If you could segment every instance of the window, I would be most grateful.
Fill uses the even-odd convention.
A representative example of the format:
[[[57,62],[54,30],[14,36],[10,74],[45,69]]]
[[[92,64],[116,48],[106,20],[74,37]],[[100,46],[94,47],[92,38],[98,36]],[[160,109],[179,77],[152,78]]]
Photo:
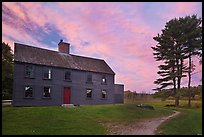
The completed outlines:
[[[106,90],[102,90],[102,99],[106,99],[107,97],[107,91]]]
[[[25,77],[30,78],[34,78],[34,66],[32,65],[26,65],[25,68]]]
[[[33,87],[31,86],[25,86],[25,90],[24,88],[25,92],[25,98],[33,98]]]
[[[67,71],[65,73],[65,80],[67,81],[71,81],[71,72]]]
[[[93,75],[89,74],[87,76],[87,83],[92,83],[92,76]]]
[[[50,68],[49,69],[45,69],[44,72],[44,79],[51,79],[52,73],[51,75],[52,72]]]
[[[106,76],[104,75],[102,75],[102,84],[106,84]]]
[[[49,87],[44,87],[43,97],[46,98],[50,98],[51,96],[51,88]]]
[[[87,89],[86,92],[86,97],[88,98],[92,98],[92,89]]]

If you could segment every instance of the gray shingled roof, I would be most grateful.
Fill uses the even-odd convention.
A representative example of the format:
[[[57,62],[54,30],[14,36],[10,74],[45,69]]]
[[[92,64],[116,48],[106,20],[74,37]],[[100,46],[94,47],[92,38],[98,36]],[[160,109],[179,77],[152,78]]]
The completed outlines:
[[[107,64],[104,60],[86,57],[69,54],[59,53],[61,52],[49,50],[35,47],[17,43],[15,43],[14,52],[14,61],[43,65],[59,67],[87,71],[97,72],[111,74],[115,74],[114,72]]]

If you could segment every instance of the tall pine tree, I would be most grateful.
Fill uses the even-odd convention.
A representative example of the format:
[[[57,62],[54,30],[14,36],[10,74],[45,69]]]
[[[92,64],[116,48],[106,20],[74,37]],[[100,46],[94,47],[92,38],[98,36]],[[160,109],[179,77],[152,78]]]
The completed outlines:
[[[150,47],[155,51],[153,54],[156,61],[163,61],[164,64],[159,66],[160,71],[158,71],[158,73],[162,78],[157,79],[154,83],[159,85],[161,86],[155,90],[160,90],[167,87],[172,86],[173,86],[172,90],[175,98],[175,106],[179,106],[179,100],[180,98],[179,91],[181,87],[181,81],[182,77],[186,77],[187,76],[183,74],[187,72],[190,80],[190,75],[192,71],[192,66],[189,62],[189,66],[184,65],[184,61],[188,58],[190,61],[192,56],[192,55],[196,55],[200,54],[200,49],[202,49],[202,47],[200,43],[202,41],[202,37],[200,38],[200,27],[198,27],[199,29],[195,29],[199,24],[199,20],[196,20],[196,15],[191,16],[193,17],[187,16],[185,18],[173,19],[166,23],[165,27],[162,31],[162,34],[155,37],[153,39],[159,43],[154,47]]]
[[[201,24],[202,22],[201,18],[197,18],[196,14],[191,16],[187,16],[184,18],[180,18],[180,22],[181,22],[183,26],[182,29],[183,34],[181,38],[180,39],[181,43],[183,43],[182,47],[183,45],[185,52],[185,53],[188,58],[188,72],[187,70],[188,76],[188,93],[189,97],[188,102],[188,106],[191,107],[191,88],[191,77],[192,73],[195,68],[194,67],[195,65],[193,64],[192,57],[195,56],[202,56],[202,28]]]

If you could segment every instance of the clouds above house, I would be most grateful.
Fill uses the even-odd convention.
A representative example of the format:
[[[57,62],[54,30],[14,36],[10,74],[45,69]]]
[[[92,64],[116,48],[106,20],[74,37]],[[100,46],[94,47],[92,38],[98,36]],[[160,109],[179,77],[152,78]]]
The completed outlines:
[[[153,39],[164,27],[166,22],[174,18],[182,17],[188,15],[196,14],[200,17],[202,17],[202,2],[121,2],[108,3],[102,2],[88,2],[84,3],[76,2],[58,2],[53,3],[51,2],[15,2],[17,3],[9,2],[10,3],[2,2],[2,41],[9,43],[13,49],[13,42],[17,42],[53,50],[57,50],[57,45],[60,39],[62,39],[67,42],[71,43],[71,53],[73,54],[104,59],[112,68],[116,73],[116,83],[124,83],[125,89],[139,92],[144,91],[150,92],[157,86],[152,83],[158,76],[156,72],[158,71],[158,63],[154,60],[151,47],[156,45],[156,43]],[[193,75],[193,79],[195,85],[199,85],[202,75],[202,71]],[[201,65],[197,64],[199,60],[195,59],[197,66],[195,71],[201,71]]]

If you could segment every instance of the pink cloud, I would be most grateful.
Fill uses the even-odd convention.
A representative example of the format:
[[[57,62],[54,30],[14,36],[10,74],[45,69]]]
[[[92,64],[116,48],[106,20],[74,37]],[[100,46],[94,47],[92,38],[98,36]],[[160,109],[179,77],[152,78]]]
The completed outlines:
[[[2,33],[3,31],[2,37],[2,41],[6,42],[7,44],[8,42],[11,47],[13,51],[14,49],[14,42],[18,42],[21,43],[26,44],[30,45],[28,44],[38,47],[42,47],[47,49],[49,48],[50,50],[49,45],[46,45],[39,42],[35,39],[34,39],[29,35],[21,30],[21,31],[17,29],[15,29],[15,28],[8,25],[3,22],[2,23]],[[12,37],[6,37],[11,35],[12,33]],[[13,41],[15,39],[18,41]]]
[[[20,6],[17,2],[12,2],[6,3],[8,2],[3,2],[4,6],[5,5],[12,11],[20,18],[24,20],[26,19],[26,18],[25,14]]]
[[[36,23],[40,26],[42,27],[48,22],[47,18],[47,14],[43,12],[46,11],[46,8],[41,5],[43,4],[39,3],[37,3],[33,2],[35,3],[27,2],[21,2],[23,3],[19,3],[22,5],[29,17],[31,17],[32,21]]]
[[[187,2],[177,2],[176,5],[176,12],[181,13],[190,14],[194,13],[196,8],[198,4],[199,3]]]
[[[175,18],[191,15],[197,13],[198,13],[198,8],[197,8],[200,3],[198,2],[177,2],[175,3],[166,3],[163,5],[166,10],[164,12],[160,13],[160,16],[163,18],[168,20],[168,21],[174,18]]]
[[[116,73],[116,83],[125,83],[125,90],[129,89],[133,91],[150,90],[157,86],[152,83],[158,77],[157,73],[158,69],[157,67],[159,63],[154,60],[153,56],[151,46],[155,46],[156,42],[152,38],[158,33],[155,28],[144,19],[143,12],[143,3],[77,3],[72,2],[66,3],[33,3],[28,2],[24,3],[6,3],[6,5],[16,13],[22,20],[28,21],[26,17],[28,16],[31,22],[33,21],[43,28],[45,32],[49,33],[49,29],[47,29],[46,24],[49,23],[55,26],[66,39],[64,41],[70,42],[72,47],[73,45],[76,53],[80,55],[88,56],[92,57],[96,54],[106,61]],[[168,19],[189,13],[193,13],[193,6],[195,9],[197,4],[185,3],[179,3],[173,4],[169,3],[164,5],[164,11],[159,15],[163,18]],[[6,24],[2,24],[3,32],[2,38],[7,41],[11,42],[13,41],[6,36],[10,36],[14,37],[23,43],[45,47],[49,48],[49,45],[44,45],[23,32],[11,27]],[[81,45],[81,41],[86,41],[90,44],[86,46]],[[57,51],[57,43],[55,49]],[[135,10],[128,10],[132,8]]]

